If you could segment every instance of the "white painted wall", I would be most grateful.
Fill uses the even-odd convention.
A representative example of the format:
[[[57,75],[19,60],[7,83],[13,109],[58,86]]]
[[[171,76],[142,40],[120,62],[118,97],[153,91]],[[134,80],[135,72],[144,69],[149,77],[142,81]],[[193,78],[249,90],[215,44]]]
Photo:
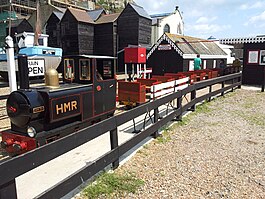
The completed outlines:
[[[221,49],[222,47],[222,49],[227,55],[227,64],[232,64],[235,59],[236,58],[231,56],[232,50],[230,50],[234,48],[232,45],[220,44],[218,41],[217,44]]]
[[[181,15],[179,11],[180,10],[175,10],[171,15],[158,19],[158,20],[157,24],[153,25],[152,26],[152,35],[151,37],[152,45],[157,42],[158,39],[162,36],[164,32],[164,28],[166,24],[168,24],[170,28],[170,33],[174,34],[178,34],[183,35],[184,31],[184,23]]]

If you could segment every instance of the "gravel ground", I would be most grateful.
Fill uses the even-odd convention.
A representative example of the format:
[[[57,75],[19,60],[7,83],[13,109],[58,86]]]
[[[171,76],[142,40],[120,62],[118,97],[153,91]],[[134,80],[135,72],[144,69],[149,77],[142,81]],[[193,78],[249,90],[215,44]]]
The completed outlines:
[[[148,144],[126,163],[118,168],[115,172],[133,172],[139,178],[145,181],[145,185],[140,188],[136,194],[130,194],[121,198],[147,198],[151,199],[164,198],[255,198],[265,198],[265,121],[264,117],[265,113],[265,93],[261,93],[257,91],[238,89],[234,93],[230,93],[207,104],[204,111],[198,111],[188,116],[189,120],[187,124],[170,128],[170,139],[163,143],[156,140]]]
[[[120,198],[139,198],[143,199],[174,198],[255,198],[265,198],[265,121],[264,117],[265,113],[265,93],[261,93],[257,91],[241,89],[237,89],[234,93],[230,93],[207,104],[204,111],[197,111],[187,116],[188,120],[187,124],[168,128],[169,135],[163,137],[171,138],[162,143],[156,140],[143,147],[139,152],[123,165],[118,168],[115,172],[131,172],[135,173],[137,177],[145,181],[145,185],[140,188],[137,193],[119,197]],[[6,101],[2,101],[3,105]]]

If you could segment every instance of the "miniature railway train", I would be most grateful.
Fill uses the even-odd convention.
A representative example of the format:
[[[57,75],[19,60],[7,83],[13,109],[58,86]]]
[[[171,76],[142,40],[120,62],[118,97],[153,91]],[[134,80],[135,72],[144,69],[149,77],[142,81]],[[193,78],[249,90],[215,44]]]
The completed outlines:
[[[60,84],[55,83],[41,87],[20,89],[11,93],[7,101],[7,113],[11,122],[11,129],[2,133],[1,147],[5,149],[11,156],[21,154],[71,133],[113,115],[116,107],[116,84],[114,63],[116,58],[105,56],[92,56],[80,55],[78,56],[68,56],[63,59],[64,70],[63,77],[64,83]],[[58,72],[51,69],[50,75],[52,80],[55,79],[57,82],[56,74]]]

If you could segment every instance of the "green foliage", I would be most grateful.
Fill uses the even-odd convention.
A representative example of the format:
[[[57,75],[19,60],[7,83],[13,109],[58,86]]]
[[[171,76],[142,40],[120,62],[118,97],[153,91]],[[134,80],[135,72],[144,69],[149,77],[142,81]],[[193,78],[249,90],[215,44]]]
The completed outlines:
[[[196,107],[196,111],[193,113],[197,114],[202,113],[207,113],[211,112],[211,109],[209,107],[207,102],[203,102],[203,103],[197,106]]]
[[[117,13],[121,12],[123,8],[118,8],[116,7],[114,2],[109,2],[104,0],[100,0],[96,2],[96,6],[97,5],[101,7],[105,9],[104,10],[109,12],[110,13]]]
[[[176,127],[179,126],[183,126],[187,125],[190,121],[190,115],[186,115],[188,116],[182,117],[182,120],[177,122],[177,123],[172,126]]]
[[[155,141],[157,143],[161,143],[162,144],[170,141],[171,140],[170,131],[164,131],[161,136],[157,137]]]
[[[104,173],[98,177],[95,182],[94,182],[84,189],[83,194],[86,198],[91,199],[97,198],[100,196],[109,196],[107,197],[124,195],[127,193],[135,193],[139,187],[143,185],[145,181],[136,178],[135,175],[127,173],[123,175],[122,175],[115,173]]]

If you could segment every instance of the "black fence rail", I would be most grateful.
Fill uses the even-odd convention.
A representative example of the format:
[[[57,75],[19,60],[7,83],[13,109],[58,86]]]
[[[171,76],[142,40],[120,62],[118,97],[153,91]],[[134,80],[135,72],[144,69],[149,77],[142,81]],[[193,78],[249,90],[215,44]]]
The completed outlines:
[[[149,102],[119,115],[114,116],[108,119],[67,136],[61,139],[48,144],[20,156],[8,160],[4,162],[0,162],[0,199],[9,198],[7,199],[17,198],[15,178],[53,159],[75,148],[96,138],[101,135],[109,132],[110,136],[111,150],[91,163],[74,173],[36,197],[37,198],[49,198],[49,199],[62,197],[105,168],[109,165],[112,165],[113,169],[117,168],[119,165],[119,158],[146,138],[150,136],[157,137],[159,128],[165,125],[174,119],[181,119],[182,114],[188,110],[194,111],[196,107],[196,104],[205,100],[211,100],[212,97],[218,95],[223,95],[228,91],[232,91],[236,88],[241,88],[241,73],[236,73],[196,83],[190,86],[185,89],[166,96],[162,98]],[[152,120],[152,124],[143,129],[137,134],[123,144],[118,145],[118,127],[123,124],[151,111],[153,112]],[[173,101],[174,100],[178,101],[176,106],[162,118],[158,119],[158,108]],[[181,99],[188,94],[190,94],[190,99],[184,106]],[[208,90],[204,95],[196,96],[201,89]],[[220,85],[217,90],[212,91],[213,86]],[[34,184],[34,179],[32,181]]]

